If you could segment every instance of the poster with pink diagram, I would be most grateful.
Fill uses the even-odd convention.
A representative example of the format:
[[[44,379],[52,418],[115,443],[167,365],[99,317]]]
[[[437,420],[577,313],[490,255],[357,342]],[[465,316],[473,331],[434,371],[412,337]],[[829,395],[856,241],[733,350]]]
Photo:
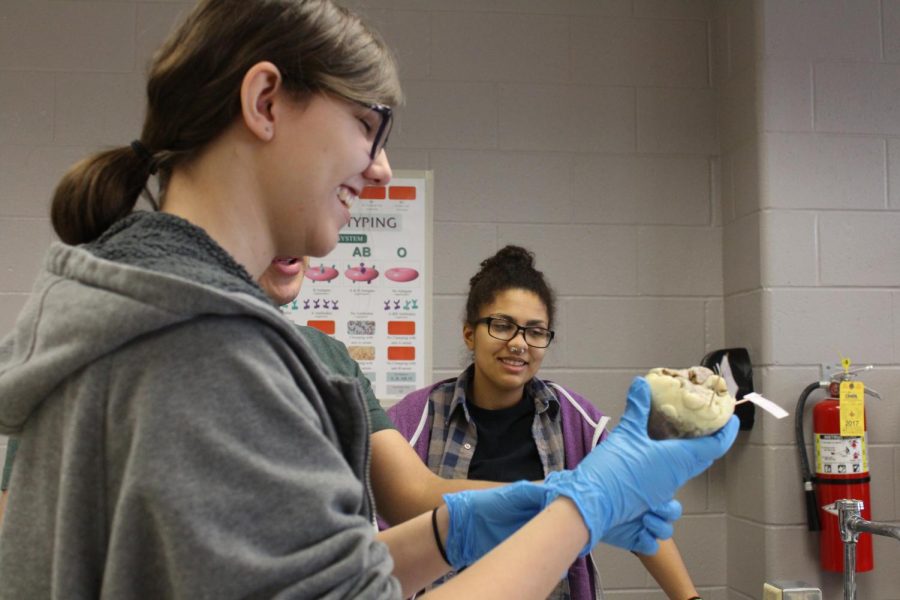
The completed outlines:
[[[364,188],[351,210],[350,223],[340,232],[338,245],[327,257],[311,258],[300,294],[295,301],[282,307],[282,311],[297,324],[316,328],[342,341],[371,383],[377,398],[389,405],[412,391],[430,383],[431,369],[432,213],[432,171],[396,171],[389,185]]]

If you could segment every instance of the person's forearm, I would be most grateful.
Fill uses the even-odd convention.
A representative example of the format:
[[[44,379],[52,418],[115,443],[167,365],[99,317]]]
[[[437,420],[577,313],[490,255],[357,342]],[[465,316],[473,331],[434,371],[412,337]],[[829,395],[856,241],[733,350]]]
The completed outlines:
[[[507,485],[504,483],[465,479],[446,479],[432,474],[431,480],[427,484],[424,491],[420,494],[418,502],[422,506],[435,506],[443,504],[443,495],[467,490],[474,490],[485,489]]]
[[[393,574],[401,583],[404,598],[409,597],[449,571],[451,567],[443,560],[434,537],[430,511],[378,534],[378,539],[388,546],[394,562]],[[446,538],[448,515],[446,507],[438,509],[438,523],[442,544]]]
[[[431,472],[399,432],[395,430],[383,430],[372,435],[372,457],[371,480],[379,515],[392,525],[406,521],[443,504],[442,494],[474,489],[482,489],[503,485],[498,483],[462,479],[458,480],[444,479]]]
[[[659,541],[659,551],[654,555],[647,555],[637,554],[647,571],[651,574],[670,600],[686,600],[698,595],[697,591],[685,566],[679,551],[673,539]]]
[[[488,589],[491,598],[502,600],[536,600],[545,598],[567,572],[568,568],[588,541],[588,532],[581,515],[573,503],[566,498],[560,498],[483,558],[449,581],[425,596],[430,600],[483,597]]]
[[[413,474],[406,472],[399,475],[405,481],[397,481],[381,486],[375,485],[373,476],[373,488],[375,492],[377,511],[391,526],[406,521],[443,504],[443,494],[469,490],[484,489],[506,485],[502,483],[463,479],[456,480],[441,478],[434,474],[421,463],[424,472]]]

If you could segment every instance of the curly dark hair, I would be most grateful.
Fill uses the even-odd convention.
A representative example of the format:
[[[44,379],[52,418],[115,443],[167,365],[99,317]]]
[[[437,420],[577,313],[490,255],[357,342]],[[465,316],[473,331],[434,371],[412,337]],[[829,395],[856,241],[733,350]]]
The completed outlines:
[[[523,289],[534,293],[542,300],[546,307],[549,320],[548,327],[552,327],[555,317],[555,293],[545,280],[543,273],[534,267],[534,254],[525,248],[514,245],[508,245],[480,263],[481,269],[470,280],[470,287],[466,305],[466,322],[474,326],[480,315],[480,311],[483,306],[492,302],[498,293],[511,289]]]

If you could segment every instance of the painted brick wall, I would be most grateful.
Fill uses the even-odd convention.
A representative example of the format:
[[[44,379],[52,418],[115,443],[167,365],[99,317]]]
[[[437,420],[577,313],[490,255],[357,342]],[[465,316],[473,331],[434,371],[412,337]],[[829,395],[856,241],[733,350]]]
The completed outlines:
[[[656,365],[694,365],[707,350],[723,346],[722,232],[719,212],[717,96],[711,80],[712,3],[703,1],[489,1],[360,0],[354,4],[375,20],[398,53],[407,99],[392,139],[391,158],[395,166],[435,170],[434,378],[453,376],[468,363],[460,332],[467,283],[480,261],[508,242],[532,248],[559,295],[558,337],[541,373],[581,391],[609,414],[619,415],[630,378]],[[677,533],[688,567],[707,598],[726,597],[724,470],[718,466],[681,492],[688,515],[679,522]],[[597,554],[608,599],[664,597],[636,559],[626,553],[608,550]]]
[[[758,365],[760,388],[792,412],[802,388],[821,377],[820,366],[849,356],[857,365],[875,364],[876,370],[862,377],[866,384],[882,393],[884,400],[867,402],[874,520],[900,520],[900,442],[896,427],[900,411],[895,401],[900,383],[900,335],[898,331],[900,267],[900,218],[897,199],[900,90],[900,1],[723,0],[716,3],[716,77],[722,91],[723,240],[725,338],[729,344],[748,345]],[[821,587],[825,598],[841,598],[841,575],[819,573],[817,535],[807,532],[793,424],[765,419],[727,459],[728,567],[729,599],[758,598],[761,580],[801,579]],[[900,543],[882,538],[875,540],[875,571],[859,575],[859,598],[900,599]],[[809,415],[805,431],[811,441]]]
[[[740,138],[748,126],[739,120],[717,123],[718,104],[747,105],[741,89],[718,91],[713,78],[718,15],[711,0],[356,0],[352,3],[376,22],[397,53],[408,99],[391,139],[390,156],[395,168],[435,170],[434,377],[452,376],[466,364],[460,335],[465,286],[481,260],[508,242],[531,246],[559,295],[559,342],[548,355],[543,374],[579,390],[612,416],[620,413],[630,378],[653,366],[695,364],[706,351],[724,345],[725,285],[746,289],[745,275],[722,277],[722,261],[742,249],[723,236],[719,169],[720,139]],[[61,172],[82,154],[102,146],[126,144],[140,132],[143,65],[188,2],[3,0],[0,44],[0,332],[8,331],[26,298],[44,249],[53,237],[46,216],[50,194]],[[680,496],[687,513],[676,529],[689,568],[706,598],[727,598],[726,509],[729,488],[723,464],[686,486]],[[636,559],[626,553],[606,550],[600,560],[609,599],[663,597]],[[748,205],[740,216],[758,220],[758,210]],[[754,152],[737,156],[752,163]]]

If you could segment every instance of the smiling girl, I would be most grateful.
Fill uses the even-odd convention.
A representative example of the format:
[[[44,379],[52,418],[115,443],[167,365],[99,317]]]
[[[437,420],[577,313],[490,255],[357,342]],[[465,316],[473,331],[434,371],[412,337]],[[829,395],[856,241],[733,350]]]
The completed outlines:
[[[519,480],[543,480],[550,472],[574,468],[603,436],[606,419],[589,401],[557,384],[536,377],[555,336],[555,294],[535,266],[532,252],[517,246],[507,246],[481,263],[481,270],[471,278],[462,337],[474,360],[459,376],[413,392],[387,411],[401,433],[410,441],[429,468],[440,477],[511,482]],[[655,556],[638,555],[671,598],[682,600],[697,595],[673,541],[663,541]],[[569,568],[568,577],[558,584],[551,598],[587,599],[596,597],[600,582],[587,557],[579,559]]]
[[[33,291],[11,334],[0,340],[0,432],[20,437],[0,543],[0,598],[229,599],[400,598],[445,574],[452,564],[472,566],[435,596],[474,598],[502,571],[509,579],[498,598],[542,598],[578,551],[610,536],[629,547],[643,546],[652,532],[668,533],[678,513],[670,499],[679,485],[705,468],[732,443],[732,433],[704,441],[654,445],[645,434],[649,389],[639,381],[629,397],[634,426],[622,428],[621,440],[639,443],[627,463],[610,462],[602,449],[554,484],[515,486],[449,495],[445,505],[376,536],[369,476],[371,454],[364,398],[355,381],[332,375],[255,282],[274,259],[290,274],[300,256],[322,256],[334,248],[353,201],[365,185],[386,185],[392,175],[384,148],[401,94],[395,66],[385,43],[354,14],[328,0],[202,0],[156,54],[149,72],[144,126],[138,140],[90,156],[64,174],[53,199],[51,220],[61,242],[51,246]],[[155,173],[160,189],[153,213],[133,210]],[[552,545],[557,558],[535,563],[530,549]],[[522,507],[513,515],[497,499]],[[622,480],[629,484],[613,492],[611,483]]]

